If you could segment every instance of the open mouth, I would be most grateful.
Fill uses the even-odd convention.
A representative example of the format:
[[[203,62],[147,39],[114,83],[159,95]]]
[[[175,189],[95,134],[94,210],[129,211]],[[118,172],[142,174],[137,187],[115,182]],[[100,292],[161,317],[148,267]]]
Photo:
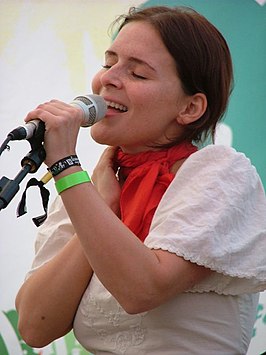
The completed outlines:
[[[128,110],[128,108],[127,107],[117,103],[109,101],[106,101],[106,103],[108,107],[109,109],[109,107],[117,110],[123,112],[127,112]]]

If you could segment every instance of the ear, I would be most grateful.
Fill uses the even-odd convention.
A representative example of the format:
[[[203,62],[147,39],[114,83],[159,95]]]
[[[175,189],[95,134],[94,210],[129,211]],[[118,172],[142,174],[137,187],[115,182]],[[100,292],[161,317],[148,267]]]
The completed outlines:
[[[186,103],[183,109],[179,112],[179,116],[177,118],[177,122],[182,125],[186,125],[193,122],[197,120],[205,113],[207,106],[207,99],[205,94],[201,93],[196,93],[195,95],[186,97]]]

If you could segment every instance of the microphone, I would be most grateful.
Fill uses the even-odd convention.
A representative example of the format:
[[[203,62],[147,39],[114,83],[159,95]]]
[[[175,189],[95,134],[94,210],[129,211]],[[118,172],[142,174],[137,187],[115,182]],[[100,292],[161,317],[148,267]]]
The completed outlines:
[[[82,127],[89,127],[102,119],[105,115],[107,109],[107,105],[105,101],[101,96],[93,94],[88,95],[79,96],[74,99],[70,104],[71,105],[80,108],[83,112],[83,120]],[[33,137],[37,131],[39,126],[42,121],[38,119],[35,119],[28,122],[23,126],[19,126],[10,132],[7,137],[11,140],[18,140],[29,139]]]

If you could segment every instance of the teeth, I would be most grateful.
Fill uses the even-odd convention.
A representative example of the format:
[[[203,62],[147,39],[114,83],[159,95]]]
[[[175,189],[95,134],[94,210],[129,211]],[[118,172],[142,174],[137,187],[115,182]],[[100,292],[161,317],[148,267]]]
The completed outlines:
[[[106,101],[107,105],[111,107],[119,110],[125,112],[127,111],[127,107],[124,106],[114,102]]]

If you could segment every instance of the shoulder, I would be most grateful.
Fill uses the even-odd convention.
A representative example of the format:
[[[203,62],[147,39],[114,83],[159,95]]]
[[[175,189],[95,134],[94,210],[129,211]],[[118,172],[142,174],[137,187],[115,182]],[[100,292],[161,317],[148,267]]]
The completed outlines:
[[[253,169],[250,159],[243,153],[237,151],[233,148],[228,146],[218,145],[209,145],[201,149],[200,149],[189,157],[185,163],[193,163],[197,162],[202,165],[206,164],[206,163],[214,165],[219,165],[222,169],[223,165],[225,167],[233,163],[237,163],[240,165],[244,165]]]
[[[234,185],[238,186],[244,184],[252,185],[255,183],[261,184],[256,168],[253,166],[249,158],[243,153],[237,151],[232,147],[220,145],[209,145],[199,150],[190,156],[179,169],[174,180],[177,184],[182,181],[187,184],[193,182],[199,186],[206,185],[211,182],[218,183],[219,179],[224,184]]]
[[[185,161],[178,171],[162,198],[155,213],[152,226],[162,222],[165,218],[168,219],[173,215],[173,221],[179,219],[181,215],[184,222],[188,218],[190,226],[192,220],[200,219],[199,224],[202,225],[210,220],[220,223],[224,218],[232,220],[239,214],[236,218],[245,219],[256,215],[259,219],[264,218],[266,211],[266,201],[264,189],[260,178],[255,168],[247,157],[242,153],[237,152],[233,147],[210,145],[194,153]]]
[[[166,250],[186,259],[214,270],[226,277],[250,279],[248,285],[240,280],[238,290],[256,292],[265,288],[266,273],[265,266],[265,242],[266,220],[266,200],[263,186],[255,168],[247,157],[243,154],[230,147],[210,145],[192,154],[184,163],[178,171],[174,179],[166,191],[155,213],[149,234],[144,243],[150,248]],[[204,291],[213,289],[220,293],[229,292],[224,287],[230,283],[228,278],[224,283],[215,279],[211,287],[205,287]],[[234,286],[235,282],[230,285],[230,292]],[[219,284],[223,285],[224,290],[219,289]],[[253,278],[260,281],[254,281]]]
[[[27,278],[38,268],[40,267],[57,254],[68,242],[72,238],[75,233],[74,229],[72,225],[69,217],[65,209],[60,196],[57,196],[50,206],[48,216],[44,223],[39,227],[35,243],[35,256],[33,261],[32,268],[28,273],[26,277]]]

